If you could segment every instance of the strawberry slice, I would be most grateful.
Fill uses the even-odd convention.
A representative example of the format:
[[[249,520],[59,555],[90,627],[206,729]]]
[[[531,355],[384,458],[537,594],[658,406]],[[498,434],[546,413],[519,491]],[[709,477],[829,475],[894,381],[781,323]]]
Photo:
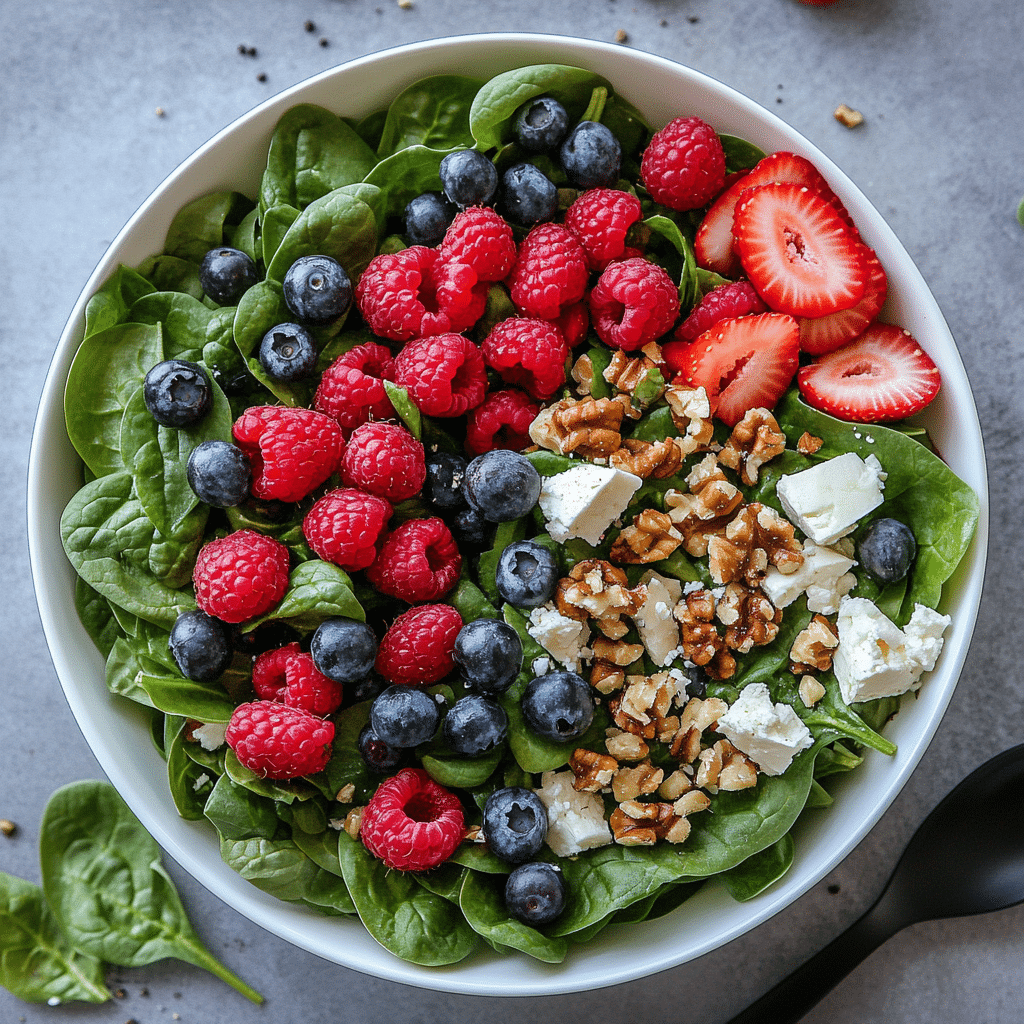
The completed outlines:
[[[887,295],[887,276],[880,262],[872,250],[866,249],[868,268],[868,278],[863,297],[855,306],[820,317],[799,319],[802,351],[814,355],[820,355],[836,350],[862,333],[881,311]]]
[[[772,309],[796,316],[817,317],[852,307],[860,301],[865,291],[868,275],[867,249],[848,227],[827,199],[797,184],[774,183],[745,190],[736,206],[733,229],[736,249],[748,278]]]
[[[797,370],[799,359],[799,325],[790,315],[768,312],[722,320],[690,344],[678,359],[683,379],[693,387],[703,386],[707,393],[713,414],[730,426],[735,426],[749,409],[761,407],[771,409],[786,390]]]
[[[940,371],[909,332],[897,326],[874,322],[855,340],[801,368],[797,376],[798,387],[804,400],[815,408],[848,421],[871,423],[898,420],[919,412],[933,399],[939,390],[941,382]]]

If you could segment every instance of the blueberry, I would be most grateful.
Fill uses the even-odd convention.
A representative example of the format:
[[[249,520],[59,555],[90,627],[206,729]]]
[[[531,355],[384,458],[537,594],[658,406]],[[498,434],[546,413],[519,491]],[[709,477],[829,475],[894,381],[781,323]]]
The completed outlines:
[[[533,608],[544,604],[553,597],[559,578],[559,572],[556,558],[549,548],[530,540],[521,540],[509,544],[500,555],[497,566],[495,583],[499,593],[504,600],[518,608]]]
[[[351,683],[363,679],[373,667],[377,652],[377,641],[372,629],[365,623],[342,617],[326,619],[318,628],[311,639],[310,650],[315,666],[324,674],[336,682]]]
[[[483,811],[482,828],[489,850],[498,857],[510,863],[517,864],[528,861],[537,855],[544,843],[548,827],[547,811],[539,796],[531,789],[513,786],[496,789],[487,799]]]
[[[607,127],[597,122],[583,121],[577,125],[563,143],[560,150],[560,156],[563,167],[571,183],[581,189],[612,186],[619,180],[621,161],[621,148],[617,139]]]
[[[170,632],[169,647],[172,655],[182,674],[188,679],[200,682],[210,682],[219,678],[231,663],[233,652],[230,637],[225,625],[219,620],[199,610],[182,612],[177,618]]]
[[[497,747],[506,737],[508,729],[508,718],[500,704],[488,697],[473,694],[461,698],[454,703],[444,719],[443,734],[446,742],[453,752],[471,758],[479,757]]]
[[[541,96],[523,105],[515,117],[513,129],[517,140],[522,148],[532,152],[542,152],[556,148],[565,137],[568,127],[568,115],[561,103],[549,96]]]
[[[232,625],[230,634],[232,645],[235,651],[253,658],[264,652],[276,649],[301,640],[301,636],[295,629],[283,622],[273,621],[244,632],[242,623]]]
[[[195,425],[209,413],[213,404],[213,389],[209,378],[203,368],[196,363],[175,359],[170,359],[157,364],[150,369],[145,378],[143,388],[144,401],[152,416],[159,424],[170,427],[179,428]]]
[[[482,548],[488,546],[490,540],[492,525],[479,511],[470,506],[461,510],[451,519],[450,526],[460,548]]]
[[[406,760],[406,754],[404,750],[390,746],[377,736],[371,725],[367,724],[360,732],[357,741],[357,748],[365,764],[373,771],[383,774],[391,772],[401,766]]]
[[[243,293],[259,281],[259,272],[253,260],[242,251],[231,247],[222,246],[208,251],[202,259],[199,270],[199,282],[205,294],[220,306],[228,306],[237,304]]]
[[[916,555],[917,546],[914,533],[904,522],[890,518],[880,518],[872,522],[866,529],[857,546],[857,555],[862,568],[881,583],[889,583],[897,581],[905,577]]]
[[[345,686],[344,695],[346,704],[353,704],[374,699],[386,688],[386,684],[382,677],[373,672],[368,675]]]
[[[540,861],[518,865],[507,877],[505,889],[505,905],[509,914],[525,924],[536,926],[550,923],[560,915],[566,903],[566,884],[561,870],[555,865],[548,862]]]
[[[479,693],[491,695],[502,693],[510,687],[521,669],[523,661],[523,648],[519,635],[513,627],[497,619],[482,618],[468,622],[462,627],[456,637],[453,654],[454,659],[461,668],[470,688]]]
[[[558,191],[556,186],[539,168],[529,163],[518,163],[506,170],[502,179],[502,199],[507,219],[516,224],[527,226],[552,220],[558,208]]]
[[[466,501],[462,491],[462,486],[467,464],[465,459],[453,453],[438,451],[426,455],[426,479],[423,494],[432,507],[441,512],[454,511],[465,507]]]
[[[541,477],[527,457],[507,449],[495,449],[474,458],[467,467],[463,488],[468,503],[491,522],[503,522],[516,519],[526,514],[536,505],[541,489]]]
[[[443,239],[448,227],[453,219],[456,209],[441,193],[427,192],[413,198],[405,207],[405,235],[410,245],[437,246]]]
[[[315,339],[305,327],[292,323],[282,323],[270,329],[263,337],[259,351],[259,360],[271,381],[292,382],[308,377],[316,367],[317,351]]]
[[[435,699],[423,689],[402,685],[392,685],[385,689],[372,703],[370,713],[370,725],[375,735],[389,746],[400,749],[411,748],[428,741],[435,735],[441,722],[441,708]]]
[[[460,208],[488,203],[497,191],[498,175],[494,164],[478,150],[464,149],[446,155],[440,163],[439,174],[446,197]]]
[[[594,703],[591,687],[581,676],[569,671],[558,671],[539,676],[529,683],[523,693],[520,704],[527,725],[531,730],[544,738],[559,742],[577,739],[587,731],[594,717]]]
[[[298,258],[286,272],[283,283],[283,292],[286,305],[296,317],[305,322],[316,325],[328,324],[338,319],[349,307],[353,295],[351,282],[345,269],[332,257],[324,255],[309,255]]]
[[[189,485],[200,500],[209,505],[220,508],[235,507],[249,496],[251,483],[251,464],[247,455],[234,444],[219,439],[200,442],[190,453],[186,467],[186,475]]]
[[[687,679],[684,688],[686,697],[704,699],[707,694],[708,675],[701,667],[694,665],[684,665],[683,672]]]

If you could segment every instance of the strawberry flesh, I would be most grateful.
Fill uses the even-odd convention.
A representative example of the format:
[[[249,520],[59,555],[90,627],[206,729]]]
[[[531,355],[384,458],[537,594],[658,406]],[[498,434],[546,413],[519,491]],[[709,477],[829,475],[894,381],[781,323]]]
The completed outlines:
[[[887,294],[887,276],[881,264],[872,250],[866,249],[868,268],[868,277],[864,294],[859,302],[848,309],[814,318],[799,318],[802,350],[812,355],[821,355],[838,349],[861,334],[882,310]]]

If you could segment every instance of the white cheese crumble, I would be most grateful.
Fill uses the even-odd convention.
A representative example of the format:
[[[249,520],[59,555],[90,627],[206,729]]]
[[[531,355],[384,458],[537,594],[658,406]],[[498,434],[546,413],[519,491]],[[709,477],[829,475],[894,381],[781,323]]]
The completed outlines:
[[[852,559],[830,547],[819,545],[809,539],[803,543],[804,562],[794,572],[786,574],[781,572],[774,566],[769,566],[765,577],[761,584],[762,590],[776,608],[786,608],[804,592],[807,596],[807,606],[810,611],[827,615],[835,614],[838,610],[839,602],[856,584],[856,577],[848,571],[857,563]]]
[[[681,598],[683,589],[680,581],[663,576],[653,570],[647,570],[640,579],[640,583],[646,587],[646,596],[634,618],[641,642],[656,665],[664,667],[671,662],[680,643],[680,631],[671,611]]]
[[[643,482],[641,478],[633,474],[615,469],[584,463],[559,474],[544,479],[538,503],[544,515],[550,537],[560,542],[573,538],[579,538],[596,547],[604,533],[624,511],[633,495]]]
[[[613,837],[609,826],[604,817],[604,802],[597,793],[577,792],[573,787],[574,772],[570,771],[546,771],[542,776],[540,789],[535,790],[547,810],[549,823],[546,838],[547,844],[556,855],[562,857],[575,856],[584,850],[612,843]]]
[[[227,723],[207,723],[192,729],[192,737],[198,741],[204,750],[211,751],[215,750],[225,743],[225,735]]]
[[[795,754],[811,746],[813,741],[809,730],[790,705],[779,703],[773,704],[767,686],[762,683],[750,683],[742,690],[738,699],[718,721],[716,730],[726,736],[734,746],[753,760],[764,774],[774,776],[782,774],[789,766]]]
[[[585,647],[590,635],[590,629],[585,621],[577,621],[561,614],[552,602],[545,605],[531,610],[526,629],[530,635],[561,665],[573,671],[579,671],[581,660],[593,654]]]

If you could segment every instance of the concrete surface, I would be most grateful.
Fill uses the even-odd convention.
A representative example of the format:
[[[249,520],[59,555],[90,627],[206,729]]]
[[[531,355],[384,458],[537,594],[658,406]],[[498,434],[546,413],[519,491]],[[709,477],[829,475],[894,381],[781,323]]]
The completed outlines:
[[[50,792],[67,781],[101,775],[67,707],[44,646],[31,588],[25,537],[25,473],[35,405],[52,350],[79,290],[116,231],[166,174],[222,126],[272,93],[338,62],[397,43],[468,31],[539,30],[611,41],[623,29],[628,45],[677,59],[734,86],[787,119],[845,169],[886,216],[930,283],[958,341],[976,393],[987,443],[993,511],[992,554],[979,626],[962,680],[937,738],[895,805],[854,853],[805,897],[754,932],[701,959],[647,980],[584,995],[503,1001],[442,995],[377,981],[318,960],[254,926],[170,864],[193,919],[210,948],[267,995],[266,1007],[256,1010],[207,974],[174,961],[109,974],[122,999],[102,1006],[33,1007],[0,990],[0,1021],[235,1022],[415,1022],[440,1020],[620,1024],[663,1021],[723,1022],[843,929],[873,902],[904,844],[928,810],[961,777],[996,751],[1024,740],[1019,660],[1024,478],[1021,474],[1024,232],[1013,216],[1024,189],[1024,9],[1014,0],[841,0],[825,10],[788,0],[565,0],[417,1],[404,9],[392,0],[144,0],[1,0],[0,21],[0,345],[3,384],[0,590],[6,598],[0,622],[0,815],[18,823],[16,836],[0,839],[0,870],[38,881],[36,845],[40,814]],[[914,926],[888,943],[805,1019],[816,1024],[1015,1022],[1024,1019],[1024,907],[986,917]],[[849,131],[831,117],[840,101],[864,112],[865,125]],[[256,57],[240,55],[239,44],[257,48]],[[949,836],[949,856],[957,858],[957,836]]]

